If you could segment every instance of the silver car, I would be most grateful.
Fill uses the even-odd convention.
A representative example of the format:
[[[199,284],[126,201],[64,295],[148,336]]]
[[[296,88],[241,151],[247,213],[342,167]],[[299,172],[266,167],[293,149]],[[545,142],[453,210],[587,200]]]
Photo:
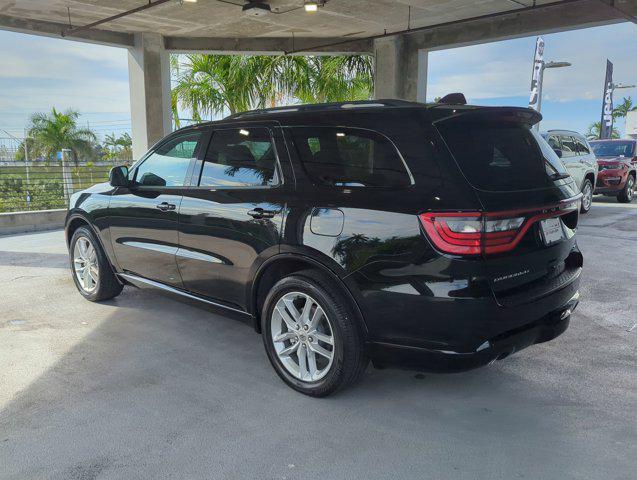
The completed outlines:
[[[568,172],[580,189],[583,195],[581,206],[581,212],[585,213],[590,210],[599,167],[594,152],[584,136],[574,131],[562,130],[550,130],[541,134],[560,158]]]

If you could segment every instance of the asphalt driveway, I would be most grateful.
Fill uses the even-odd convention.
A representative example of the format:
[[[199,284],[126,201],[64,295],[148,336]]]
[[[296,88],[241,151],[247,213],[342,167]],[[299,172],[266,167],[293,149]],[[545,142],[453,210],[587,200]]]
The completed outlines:
[[[322,400],[307,398],[285,387],[268,364],[259,336],[244,324],[148,291],[126,288],[121,296],[103,304],[90,304],[76,292],[68,270],[65,244],[60,231],[0,238],[0,479],[359,479],[388,478],[447,479],[637,479],[637,204],[619,205],[612,200],[597,199],[590,214],[582,217],[578,240],[585,256],[581,303],[572,319],[571,328],[555,341],[530,348],[485,368],[461,374],[439,375],[368,369],[361,383],[337,396]]]

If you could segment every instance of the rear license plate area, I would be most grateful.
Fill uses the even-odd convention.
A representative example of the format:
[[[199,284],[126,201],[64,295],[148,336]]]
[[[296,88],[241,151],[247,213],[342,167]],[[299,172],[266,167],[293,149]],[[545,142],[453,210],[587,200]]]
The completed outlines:
[[[553,245],[563,240],[565,236],[561,218],[557,217],[553,218],[544,219],[540,221],[540,234],[544,245],[549,246]]]

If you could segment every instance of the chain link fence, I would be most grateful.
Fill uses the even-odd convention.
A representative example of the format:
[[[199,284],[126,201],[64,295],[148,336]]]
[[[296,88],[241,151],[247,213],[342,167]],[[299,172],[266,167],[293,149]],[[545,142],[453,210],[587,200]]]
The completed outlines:
[[[5,212],[27,211],[66,208],[70,197],[74,192],[82,190],[98,183],[108,181],[109,172],[112,167],[118,165],[124,165],[131,162],[124,160],[110,160],[106,162],[49,162],[0,162],[0,213]]]
[[[107,181],[110,169],[114,166],[130,164],[130,159],[107,158],[96,161],[88,161],[80,159],[76,162],[72,160],[69,149],[58,155],[63,160],[47,161],[42,158],[35,158],[27,152],[23,138],[0,136],[0,213],[66,208],[72,194],[96,184]]]

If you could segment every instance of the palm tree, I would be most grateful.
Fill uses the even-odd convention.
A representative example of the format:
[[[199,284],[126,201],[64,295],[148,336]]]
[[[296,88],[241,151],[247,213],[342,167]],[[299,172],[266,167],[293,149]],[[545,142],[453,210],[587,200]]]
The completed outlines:
[[[82,153],[88,155],[94,155],[94,145],[96,141],[96,136],[90,129],[82,129],[77,127],[78,111],[68,110],[64,112],[59,112],[53,107],[50,114],[35,113],[31,117],[31,126],[27,135],[33,138],[35,149],[42,152],[49,159],[53,159],[57,153],[63,149],[71,149],[74,162],[78,163],[78,154]]]
[[[110,134],[109,136],[109,134],[105,135],[104,141],[103,143],[104,147],[110,151],[112,151],[117,148],[118,142],[118,140],[114,133]]]
[[[117,146],[120,148],[121,159],[126,160],[132,160],[132,138],[127,132],[123,132],[120,136],[116,141]]]
[[[637,105],[633,105],[632,98],[630,97],[624,97],[622,103],[616,106],[613,110],[612,114],[614,118],[623,118],[627,116],[628,112],[633,111],[637,111]]]
[[[193,54],[185,56],[185,61],[180,64],[174,56],[171,60],[174,84],[172,95],[173,114],[176,119],[179,105],[190,110],[194,119],[200,121],[202,117],[226,112],[235,113],[253,108],[271,107],[295,99],[305,103],[356,100],[370,98],[373,88],[372,63],[370,57],[357,55],[304,57],[300,56],[242,56]]]
[[[114,133],[106,135],[103,144],[104,148],[108,151],[106,158],[118,158],[124,160],[132,160],[132,140],[130,136],[126,131],[118,137],[116,137]]]
[[[589,140],[596,140],[600,138],[601,126],[601,122],[595,122],[590,125],[586,134],[586,138]],[[611,139],[619,139],[620,135],[619,131],[613,126],[611,133]]]
[[[233,113],[250,109],[252,104],[257,100],[259,82],[256,57],[224,55],[191,54],[186,56],[186,61],[181,67],[176,76],[176,84],[173,90],[173,104],[179,103],[191,110],[193,119],[201,121],[203,115],[221,114],[226,110]]]
[[[297,98],[305,103],[337,102],[369,99],[373,92],[373,66],[370,56],[349,55],[347,56],[321,56],[307,57],[308,71],[308,81],[300,83],[294,93]]]

